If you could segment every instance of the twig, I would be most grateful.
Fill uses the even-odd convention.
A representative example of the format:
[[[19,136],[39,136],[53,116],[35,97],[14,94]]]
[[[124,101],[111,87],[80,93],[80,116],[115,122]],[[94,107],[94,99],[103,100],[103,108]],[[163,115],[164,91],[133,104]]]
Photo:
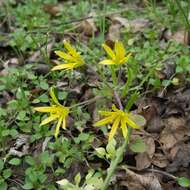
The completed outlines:
[[[150,168],[144,169],[139,171],[136,167],[127,165],[127,169],[128,168],[135,171],[144,172],[151,172],[161,174],[170,178],[174,180],[178,179],[177,178],[177,177],[167,172],[156,169]],[[122,166],[118,168],[123,169],[124,169]]]
[[[78,106],[87,105],[92,103],[99,99],[103,98],[105,98],[101,96],[97,96],[93,98],[79,103],[69,107],[70,108],[77,107]]]
[[[114,90],[114,96],[118,104],[120,109],[123,110],[123,106],[122,105],[121,100],[116,90]]]

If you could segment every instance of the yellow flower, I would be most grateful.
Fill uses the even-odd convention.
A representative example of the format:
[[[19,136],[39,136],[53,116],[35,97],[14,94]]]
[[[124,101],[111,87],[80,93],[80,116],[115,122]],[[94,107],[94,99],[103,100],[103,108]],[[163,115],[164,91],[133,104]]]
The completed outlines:
[[[66,53],[62,51],[55,51],[55,54],[64,59],[66,63],[62,64],[56,66],[51,69],[52,71],[66,69],[64,70],[68,70],[76,68],[83,65],[84,63],[84,61],[82,57],[79,52],[76,51],[68,42],[64,41],[64,46],[68,52]]]
[[[100,64],[107,65],[115,65],[113,64],[120,65],[126,63],[129,59],[131,55],[131,54],[130,52],[127,56],[126,53],[123,43],[119,41],[116,41],[114,46],[114,50],[111,49],[108,45],[104,44],[102,45],[104,49],[107,52],[108,56],[112,59],[106,59],[100,62]]]
[[[95,123],[94,126],[100,126],[105,125],[111,123],[113,123],[111,130],[109,134],[109,141],[113,138],[117,130],[120,126],[122,130],[122,133],[125,139],[127,137],[128,133],[127,125],[133,128],[138,129],[140,128],[139,123],[141,126],[144,125],[145,120],[142,116],[135,114],[125,112],[121,110],[117,109],[115,105],[112,105],[112,110],[114,111],[99,111],[100,115],[105,116],[105,118]],[[136,123],[138,122],[139,124]]]
[[[69,112],[69,108],[67,107],[62,106],[58,101],[54,93],[54,91],[52,87],[50,90],[50,97],[51,95],[53,105],[48,107],[38,107],[34,108],[35,111],[42,112],[50,113],[50,116],[45,119],[41,122],[40,126],[44,125],[52,121],[57,120],[58,120],[56,127],[55,132],[54,134],[57,139],[57,135],[58,136],[61,125],[64,130],[66,127],[66,117],[68,116]]]

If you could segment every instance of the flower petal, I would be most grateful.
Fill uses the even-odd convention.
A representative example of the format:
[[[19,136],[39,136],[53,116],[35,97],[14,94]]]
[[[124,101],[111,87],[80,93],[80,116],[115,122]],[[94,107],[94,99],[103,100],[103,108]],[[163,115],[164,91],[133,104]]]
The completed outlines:
[[[99,111],[99,114],[103,116],[109,116],[113,114],[114,114],[114,112],[108,111]]]
[[[72,56],[77,57],[80,55],[71,45],[69,45],[71,44],[66,41],[64,41],[64,46],[69,52]]]
[[[34,110],[40,112],[55,112],[56,109],[53,107],[35,107]]]
[[[115,120],[113,124],[109,135],[109,140],[108,138],[109,141],[113,139],[113,137],[115,134],[120,122],[120,116],[118,116]]]
[[[100,62],[99,63],[99,64],[108,65],[112,65],[116,64],[114,61],[107,59],[105,60],[104,60]]]
[[[66,129],[66,118],[65,117],[63,118],[62,127],[64,129]]]
[[[45,119],[41,122],[40,126],[44,125],[58,118],[58,116],[56,115],[51,115],[51,116]]]
[[[129,53],[128,55],[121,60],[120,64],[126,63],[130,58],[132,54],[133,53]]]
[[[123,136],[125,139],[128,135],[128,129],[126,125],[126,121],[125,118],[122,118],[121,121],[121,127]]]
[[[55,54],[64,59],[68,61],[73,61],[73,57],[70,55],[62,51],[55,51]]]
[[[119,41],[116,41],[115,44],[114,48],[116,55],[116,59],[120,59],[124,58],[126,53],[123,43]]]
[[[102,44],[102,46],[108,55],[113,59],[115,59],[115,54],[111,48],[107,45],[106,44]]]
[[[131,127],[137,129],[141,128],[140,127],[140,126],[137,125],[134,121],[130,119],[132,117],[129,117],[129,114],[126,114],[125,119],[126,119],[126,123]]]
[[[94,126],[100,126],[105,125],[109,123],[112,123],[113,119],[118,115],[113,114],[115,115],[112,115],[101,120],[95,123]]]
[[[56,126],[55,132],[54,135],[56,139],[59,133],[60,128],[63,118],[62,116],[61,119],[60,117]]]
[[[60,106],[61,106],[61,105],[56,97],[54,92],[54,88],[52,86],[50,89],[50,95],[54,103]]]
[[[73,69],[74,67],[74,63],[71,63],[67,64],[61,64],[52,68],[51,70],[53,71],[57,70],[68,69]]]
[[[112,108],[112,110],[116,112],[120,111],[122,110],[117,109],[117,108],[113,103]]]

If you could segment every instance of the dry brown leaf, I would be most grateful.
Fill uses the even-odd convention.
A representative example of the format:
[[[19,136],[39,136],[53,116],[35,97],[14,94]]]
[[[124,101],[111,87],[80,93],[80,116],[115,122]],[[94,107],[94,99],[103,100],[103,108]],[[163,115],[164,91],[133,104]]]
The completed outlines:
[[[60,12],[60,8],[58,4],[44,4],[43,7],[44,12],[45,12],[51,15],[51,16],[55,16]]]
[[[158,167],[163,168],[165,168],[169,163],[169,162],[166,156],[161,153],[155,153],[152,159],[152,164],[153,164]]]
[[[160,137],[160,141],[162,144],[164,149],[167,149],[165,150],[172,148],[175,144],[180,142],[181,141],[182,141],[185,136],[186,135],[190,136],[190,129],[185,127],[185,122],[183,118],[170,117],[170,118],[164,120],[164,122],[166,126],[162,132],[161,133]]]
[[[141,175],[134,172],[128,169],[126,169],[126,175],[124,176],[122,182],[121,180],[121,185],[127,187],[128,190],[162,190],[162,188],[159,181],[155,175],[151,173],[151,174],[149,173]]]
[[[121,24],[116,23],[111,25],[110,26],[108,32],[107,38],[106,39],[114,42],[115,41],[120,39],[120,35],[121,33],[120,28],[121,30]]]
[[[172,163],[168,165],[168,167],[166,168],[168,172],[174,172],[179,171],[179,170],[181,167],[186,168],[188,168],[190,163],[190,142],[189,144],[185,144],[181,145],[176,154]]]
[[[169,30],[165,30],[163,36],[166,40],[172,40],[182,44],[188,45],[190,42],[190,37],[187,31],[187,30],[180,28],[182,29],[178,29],[175,33],[173,33]]]
[[[136,167],[139,171],[149,167],[151,164],[151,160],[146,152],[142,153],[139,153],[139,154],[135,156],[136,163]]]
[[[15,147],[11,147],[8,154],[11,155],[21,157],[27,154],[28,154],[29,148],[29,137],[31,136],[23,134],[19,134],[18,138],[17,138],[15,143],[14,146]]]
[[[141,18],[137,18],[139,19],[135,19],[131,21],[130,22],[131,31],[134,33],[140,32],[145,31],[143,30],[149,26],[149,20]]]
[[[82,21],[81,22],[78,27],[77,30],[79,32],[86,36],[90,36],[89,37],[94,35],[97,30],[98,30],[95,23],[94,18],[90,18]],[[87,16],[93,16],[91,17],[95,16],[95,13],[91,13]]]
[[[126,27],[124,28],[129,28],[130,26],[130,21],[129,20],[118,15],[114,15],[110,17],[111,20],[113,24],[121,24],[119,25]]]

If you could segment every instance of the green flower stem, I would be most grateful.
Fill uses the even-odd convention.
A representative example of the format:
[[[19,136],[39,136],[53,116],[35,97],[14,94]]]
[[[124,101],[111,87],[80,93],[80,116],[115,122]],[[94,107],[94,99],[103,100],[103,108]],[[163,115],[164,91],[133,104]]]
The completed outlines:
[[[116,68],[113,66],[111,66],[111,70],[112,80],[115,87],[117,86],[118,80],[117,76],[116,75]]]
[[[118,165],[121,161],[123,157],[123,155],[126,150],[127,146],[129,143],[130,135],[132,130],[129,126],[129,130],[128,135],[124,141],[122,146],[119,148],[117,150],[116,158],[112,161],[110,166],[107,171],[108,173],[105,180],[103,185],[101,189],[102,190],[107,190],[111,179]]]

